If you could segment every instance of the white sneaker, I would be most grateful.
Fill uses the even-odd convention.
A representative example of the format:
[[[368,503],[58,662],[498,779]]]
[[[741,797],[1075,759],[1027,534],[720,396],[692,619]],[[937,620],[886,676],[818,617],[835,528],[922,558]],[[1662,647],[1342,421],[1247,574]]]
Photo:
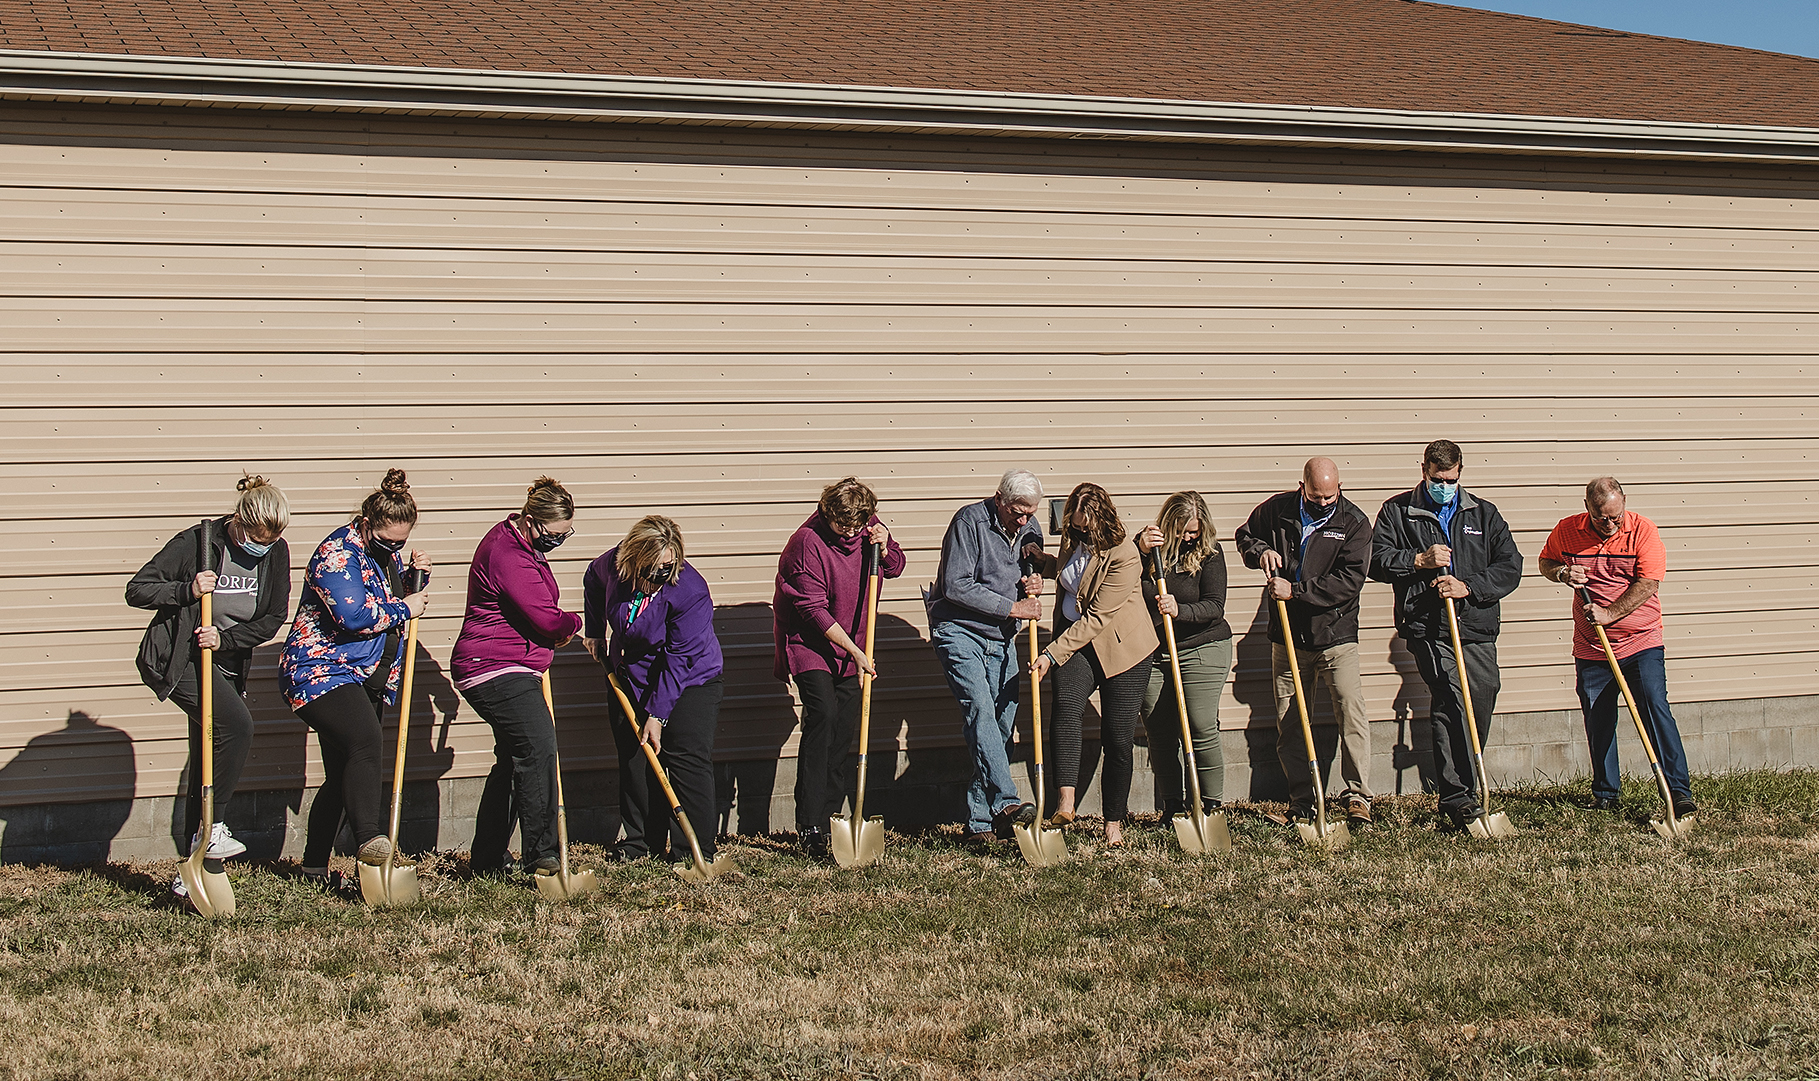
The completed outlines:
[[[205,858],[218,860],[230,858],[243,854],[247,851],[246,846],[235,838],[224,822],[217,822],[213,827],[207,852]],[[198,837],[193,836],[191,849],[192,853]]]
[[[174,895],[180,899],[188,900],[189,896],[189,892],[180,874],[173,877],[171,885],[171,890]]]

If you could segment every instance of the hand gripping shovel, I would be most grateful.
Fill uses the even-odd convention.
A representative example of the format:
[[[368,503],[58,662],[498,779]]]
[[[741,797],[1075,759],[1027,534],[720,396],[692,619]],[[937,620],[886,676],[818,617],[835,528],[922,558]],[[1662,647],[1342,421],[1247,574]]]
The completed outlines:
[[[1651,820],[1650,824],[1658,834],[1667,840],[1683,839],[1689,835],[1694,823],[1692,818],[1679,819],[1674,809],[1672,793],[1627,682],[1604,627],[1591,621],[1618,686],[1632,717],[1664,801],[1665,820]],[[1584,605],[1592,605],[1594,601],[1588,588],[1580,587],[1579,594]]]
[[[1069,855],[1065,839],[1060,830],[1047,826],[1041,814],[1046,801],[1042,757],[1041,698],[1040,685],[1032,673],[1031,686],[1031,700],[1033,731],[1033,765],[1037,819],[1029,825],[1013,823],[1013,831],[1023,855],[1028,863],[1037,867],[1051,866],[1067,859]],[[1031,619],[1028,626],[1031,665],[1040,654],[1038,620]]]
[[[731,860],[727,853],[720,852],[711,864],[703,858],[696,834],[673,789],[656,751],[645,741],[638,729],[635,712],[615,673],[609,671],[607,678],[660,786],[667,798],[692,852],[692,864],[675,866],[675,872],[685,880],[698,884],[704,884],[732,869]]]
[[[202,916],[228,918],[235,914],[235,898],[231,883],[220,862],[206,859],[206,852],[211,842],[214,821],[213,782],[213,649],[201,648],[199,661],[201,775],[201,812],[198,831],[188,856],[179,866],[179,875],[193,906]],[[198,571],[213,570],[214,520],[203,519],[199,534]],[[200,626],[212,625],[212,592],[200,596]]]
[[[1315,824],[1297,823],[1297,829],[1305,843],[1322,846],[1335,851],[1349,845],[1351,838],[1348,826],[1343,822],[1328,825],[1326,818],[1324,788],[1297,658],[1285,600],[1276,599],[1278,617],[1292,680],[1295,703],[1309,758],[1308,766],[1315,797]]]
[[[1226,814],[1222,812],[1207,815],[1204,810],[1193,746],[1193,740],[1181,676],[1178,651],[1171,616],[1163,614],[1162,621],[1180,722],[1182,743],[1189,783],[1190,807],[1188,813],[1175,815],[1172,820],[1179,844],[1184,852],[1200,854],[1230,851],[1232,846]],[[1155,564],[1155,576],[1159,597],[1168,595],[1161,548],[1152,551]]]
[[[884,826],[881,817],[864,818],[864,809],[869,741],[869,724],[874,676],[861,670],[861,710],[857,784],[852,818],[835,814],[830,820],[830,847],[837,865],[843,868],[859,868],[875,862],[884,847]],[[873,658],[878,598],[881,585],[882,547],[868,542],[865,552],[866,623],[864,650],[868,658]]]
[[[413,689],[418,620],[414,617],[408,620],[400,693],[397,745],[395,757],[389,834],[390,852],[383,866],[359,865],[358,877],[363,900],[371,906],[403,906],[417,903],[421,898],[416,867],[395,865],[400,827],[408,720]],[[414,568],[406,571],[404,585],[405,595],[413,594],[423,589],[422,572]]]
[[[1456,609],[1452,597],[1443,597],[1463,702],[1465,725],[1469,733],[1480,799],[1478,817],[1466,824],[1470,834],[1478,839],[1499,839],[1516,836],[1519,832],[1502,812],[1491,813],[1489,807],[1489,785],[1483,762],[1481,742],[1476,724],[1466,668],[1466,661],[1456,615]]]
[[[595,891],[599,884],[595,871],[587,870],[570,873],[568,851],[569,846],[559,752],[552,741],[552,768],[554,780],[559,851],[558,856],[559,863],[557,876],[539,875],[534,876],[538,890],[545,899],[555,901],[566,901],[578,899]],[[546,669],[542,676],[542,690],[554,730],[554,708],[550,674]]]

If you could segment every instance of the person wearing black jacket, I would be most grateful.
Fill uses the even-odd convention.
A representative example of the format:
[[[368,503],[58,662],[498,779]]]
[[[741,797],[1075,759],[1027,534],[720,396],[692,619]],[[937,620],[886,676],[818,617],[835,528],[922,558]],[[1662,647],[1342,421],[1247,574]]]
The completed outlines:
[[[1166,639],[1160,628],[1164,612],[1173,619],[1178,659],[1204,813],[1223,805],[1224,765],[1218,708],[1233,662],[1233,631],[1225,616],[1227,570],[1207,505],[1198,492],[1185,491],[1167,497],[1154,524],[1134,538],[1146,555],[1159,548],[1166,573],[1167,597],[1161,595],[1147,560],[1141,589],[1161,642],[1152,661],[1144,708],[1157,807],[1166,819],[1187,810],[1179,712]]]
[[[213,695],[215,756],[214,795],[218,814],[230,804],[251,746],[253,721],[243,696],[253,650],[271,639],[287,617],[291,584],[288,546],[281,536],[289,521],[288,503],[282,491],[261,477],[247,476],[237,483],[240,493],[234,513],[214,522],[213,572],[197,567],[201,525],[192,525],[170,540],[127,584],[124,600],[131,606],[156,612],[142,639],[136,663],[143,682],[162,700],[173,700],[189,719],[189,759],[185,836],[190,840],[184,856],[199,842],[201,807],[200,647],[214,648]],[[212,859],[230,858],[246,851],[222,820],[211,825],[206,856]],[[200,596],[213,592],[212,626],[200,627]]]
[[[1423,483],[1384,502],[1377,516],[1373,540],[1371,577],[1394,587],[1396,627],[1429,690],[1435,784],[1441,810],[1459,829],[1478,814],[1477,779],[1471,765],[1464,709],[1443,597],[1453,598],[1471,694],[1472,709],[1481,742],[1487,741],[1500,683],[1496,644],[1500,628],[1500,601],[1520,584],[1522,558],[1497,507],[1465,491],[1459,484],[1463,458],[1457,443],[1438,439],[1426,447],[1421,463]]]
[[[1267,612],[1278,719],[1277,754],[1289,783],[1292,812],[1299,817],[1312,816],[1314,799],[1306,751],[1293,701],[1293,686],[1275,600],[1285,600],[1304,690],[1312,698],[1316,677],[1325,684],[1341,726],[1341,770],[1347,814],[1354,824],[1369,824],[1372,794],[1369,786],[1370,736],[1360,671],[1358,638],[1360,594],[1370,566],[1371,523],[1362,510],[1342,495],[1336,462],[1319,456],[1306,462],[1300,488],[1265,499],[1236,532],[1235,543],[1247,567],[1264,570],[1269,577],[1262,602]]]

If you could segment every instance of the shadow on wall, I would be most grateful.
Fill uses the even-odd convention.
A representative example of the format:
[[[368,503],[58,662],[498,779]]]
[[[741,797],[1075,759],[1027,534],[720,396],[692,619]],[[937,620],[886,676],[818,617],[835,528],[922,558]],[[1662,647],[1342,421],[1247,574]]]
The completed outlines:
[[[732,721],[741,735],[734,750],[737,760],[715,762],[717,831],[724,835],[736,828],[741,835],[758,836],[777,830],[795,830],[795,822],[773,823],[771,819],[781,753],[798,724],[789,685],[774,675],[774,608],[766,601],[716,607],[715,629],[721,643],[725,665],[724,679],[727,690],[720,721],[722,731]]]
[[[248,848],[250,858],[277,858],[285,848],[289,819],[300,810],[306,779],[307,729],[290,710],[278,687],[277,666],[282,643],[269,643],[255,650],[246,700],[254,722],[253,740],[237,793],[228,806],[217,805],[216,814]],[[176,779],[168,826],[173,855],[188,849],[184,831],[189,773],[197,764],[187,762]],[[167,701],[161,705],[182,716],[175,703]]]
[[[82,770],[81,786],[90,799],[80,804],[45,804],[0,808],[7,825],[0,837],[0,863],[45,860],[47,849],[56,848],[57,863],[101,863],[108,858],[111,844],[130,816],[136,791],[136,762],[132,741],[125,731],[103,724],[83,711],[70,711],[64,729],[34,737],[0,772],[0,792],[39,791],[58,786],[75,762]]]
[[[428,851],[438,846],[441,826],[441,779],[452,769],[456,753],[449,743],[451,727],[461,708],[460,698],[447,673],[427,648],[419,643],[406,739],[406,772],[399,843],[406,852]],[[399,711],[395,706],[387,719],[386,788],[389,802]]]
[[[1272,644],[1267,633],[1271,601],[1259,592],[1259,603],[1250,625],[1234,644],[1233,694],[1249,710],[1244,734],[1252,782],[1248,798],[1260,801],[1286,801],[1290,793],[1277,751],[1278,729],[1273,676]],[[1339,753],[1340,729],[1334,721],[1331,699],[1318,678],[1304,685],[1321,776],[1329,780],[1325,787],[1330,793],[1334,762]],[[1293,741],[1299,755],[1305,755],[1303,738],[1299,735],[1299,720],[1292,708],[1285,722],[1294,726]]]
[[[1429,692],[1420,675],[1414,658],[1399,635],[1391,639],[1387,659],[1399,676],[1400,682],[1392,707],[1397,726],[1397,739],[1392,749],[1392,760],[1395,777],[1394,795],[1433,791],[1431,730],[1428,719]],[[1411,769],[1416,772],[1412,780],[1406,773]]]

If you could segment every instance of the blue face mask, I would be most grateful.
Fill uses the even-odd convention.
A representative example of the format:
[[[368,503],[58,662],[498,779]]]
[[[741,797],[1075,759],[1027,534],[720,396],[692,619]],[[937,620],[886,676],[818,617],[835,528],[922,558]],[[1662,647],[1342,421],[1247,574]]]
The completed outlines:
[[[1457,494],[1459,486],[1457,482],[1427,481],[1426,490],[1429,497],[1435,504],[1443,506],[1451,502]]]
[[[255,558],[262,557],[272,549],[272,544],[268,543],[263,544],[246,539],[238,542],[237,546],[246,554]]]

